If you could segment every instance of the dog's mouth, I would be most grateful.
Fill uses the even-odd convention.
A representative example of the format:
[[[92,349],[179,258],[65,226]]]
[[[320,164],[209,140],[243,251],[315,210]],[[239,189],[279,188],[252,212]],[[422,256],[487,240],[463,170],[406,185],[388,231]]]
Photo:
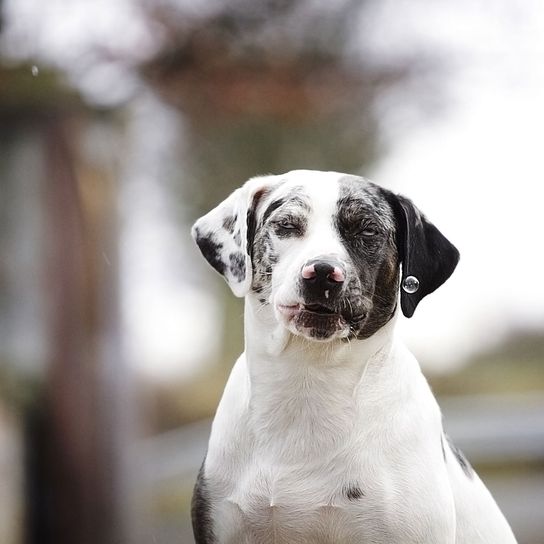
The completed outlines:
[[[367,316],[367,311],[353,312],[351,304],[346,304],[346,307],[339,308],[321,303],[312,302],[310,303],[300,303],[289,305],[278,305],[278,309],[287,321],[286,326],[295,334],[299,334],[317,340],[327,340],[337,337],[343,338],[355,334],[363,324]]]
[[[312,304],[307,304],[303,305],[303,310],[314,314],[321,315],[338,315],[338,311],[332,308],[325,306],[321,304],[314,303]]]
[[[291,318],[303,313],[309,313],[318,316],[340,316],[340,312],[335,308],[316,303],[309,304],[280,305],[278,307],[281,313]]]
[[[353,312],[351,305],[348,305],[344,308],[339,308],[319,303],[297,303],[299,304],[287,305],[278,305],[279,311],[288,318],[291,319],[303,313],[313,315],[317,317],[336,317],[357,325],[367,317],[367,312],[365,311]]]
[[[294,305],[282,306],[277,307],[280,311],[288,320],[287,326],[293,333],[307,337],[316,340],[328,340],[342,333],[347,327],[346,323],[339,310],[333,307],[318,303],[302,303]]]

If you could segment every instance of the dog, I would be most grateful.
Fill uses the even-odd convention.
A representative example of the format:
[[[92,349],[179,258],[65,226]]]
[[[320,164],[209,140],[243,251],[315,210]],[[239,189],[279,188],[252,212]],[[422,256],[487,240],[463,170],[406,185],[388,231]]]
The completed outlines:
[[[411,318],[420,301],[448,280],[458,262],[459,252],[410,200],[360,177],[332,172],[297,170],[285,174],[252,178],[194,224],[192,234],[203,256],[226,280],[236,296],[245,298],[245,350],[232,369],[213,423],[207,453],[197,479],[192,502],[193,530],[197,544],[504,544],[516,543],[510,528],[491,495],[461,452],[444,433],[440,409],[413,355],[397,340],[394,330],[399,312]]]

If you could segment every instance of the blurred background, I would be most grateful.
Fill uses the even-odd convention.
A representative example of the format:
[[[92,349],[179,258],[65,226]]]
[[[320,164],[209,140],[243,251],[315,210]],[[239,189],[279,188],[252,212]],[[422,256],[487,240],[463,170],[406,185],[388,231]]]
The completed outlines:
[[[452,279],[420,305],[413,319],[400,321],[401,334],[418,357],[444,411],[446,429],[480,472],[523,544],[544,544],[544,325],[543,250],[544,5],[541,1],[405,0],[205,0],[0,0],[0,540],[1,544],[192,543],[189,516],[191,490],[206,447],[209,425],[229,371],[242,346],[242,305],[198,255],[189,235],[190,224],[252,175],[302,168],[337,170],[361,174],[411,198],[461,250],[462,260]]]

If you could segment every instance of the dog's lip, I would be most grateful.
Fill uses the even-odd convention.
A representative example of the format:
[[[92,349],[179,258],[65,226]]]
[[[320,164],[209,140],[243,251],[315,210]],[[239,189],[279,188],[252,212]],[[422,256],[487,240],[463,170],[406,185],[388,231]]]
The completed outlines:
[[[288,317],[292,317],[296,315],[301,311],[302,307],[303,306],[299,303],[294,303],[296,304],[278,304],[277,307],[280,312]]]
[[[327,317],[340,316],[340,315],[336,310],[324,305],[316,303],[295,303],[293,304],[278,304],[277,307],[280,312],[287,317],[291,318],[303,312],[307,312],[319,316]]]

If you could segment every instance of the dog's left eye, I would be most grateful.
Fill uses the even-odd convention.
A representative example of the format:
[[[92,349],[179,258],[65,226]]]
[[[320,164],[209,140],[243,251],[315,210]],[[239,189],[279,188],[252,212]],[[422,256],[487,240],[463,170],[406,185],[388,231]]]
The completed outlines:
[[[374,236],[379,233],[378,232],[377,230],[371,227],[367,227],[363,229],[360,232],[362,235],[368,237]]]

